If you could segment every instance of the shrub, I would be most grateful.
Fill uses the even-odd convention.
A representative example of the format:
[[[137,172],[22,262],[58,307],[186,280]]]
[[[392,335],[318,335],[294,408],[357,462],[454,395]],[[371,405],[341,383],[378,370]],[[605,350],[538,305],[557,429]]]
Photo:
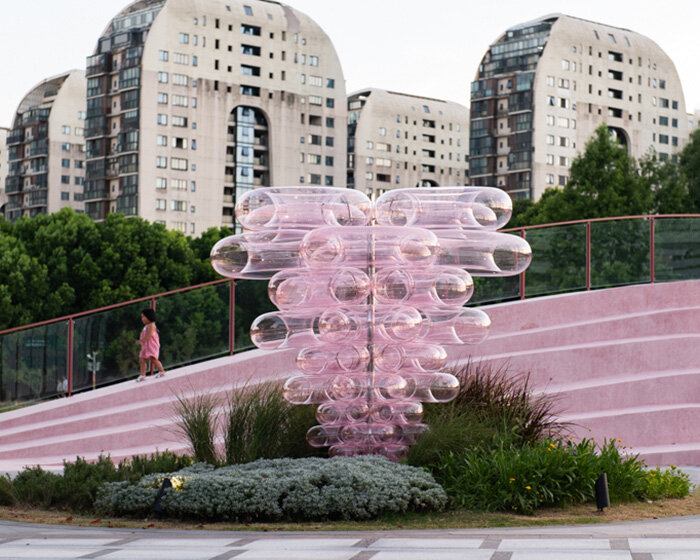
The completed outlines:
[[[43,470],[38,467],[26,468],[15,476],[13,482],[14,494],[19,502],[30,505],[46,508],[50,507],[53,503],[57,484],[60,476]]]
[[[291,519],[298,520],[327,519],[369,519],[385,513],[442,509],[447,501],[445,492],[426,471],[409,466],[392,463],[383,457],[365,456],[353,458],[316,458],[259,460],[252,463],[215,469],[208,465],[196,465],[168,475],[174,487],[166,491],[162,501],[163,510],[168,515],[186,518],[238,520],[242,521]],[[98,495],[96,507],[106,514],[144,515],[149,513],[165,475],[147,475],[138,484],[118,483],[106,484]]]
[[[689,495],[691,483],[690,484],[689,475],[678,470],[674,465],[669,468],[663,469],[657,468],[650,470],[646,473],[643,492],[640,499],[652,500],[656,500],[664,498],[681,498]]]
[[[195,461],[213,464],[218,464],[215,442],[218,420],[216,411],[220,405],[219,401],[214,395],[207,393],[198,393],[190,398],[178,394],[174,407],[174,412],[176,416],[175,424],[178,432],[190,442],[191,450]]]
[[[5,475],[0,477],[0,506],[16,506],[18,502],[12,481],[9,475]]]
[[[553,438],[565,431],[566,425],[556,420],[556,399],[547,395],[533,395],[529,387],[529,374],[511,374],[506,366],[494,369],[487,365],[476,365],[469,361],[463,366],[451,372],[459,379],[460,387],[457,397],[449,403],[425,405],[424,421],[430,428],[409,451],[408,463],[419,466],[434,466],[439,470],[440,456],[449,453],[456,455],[485,446],[499,445],[505,443],[518,446],[535,442],[543,438]]]
[[[250,387],[246,386],[231,393],[228,399],[224,422],[224,442],[225,464],[245,463],[264,458],[301,457],[320,453],[306,443],[306,431],[315,424],[315,407],[292,405],[285,400],[277,383],[265,383]]]

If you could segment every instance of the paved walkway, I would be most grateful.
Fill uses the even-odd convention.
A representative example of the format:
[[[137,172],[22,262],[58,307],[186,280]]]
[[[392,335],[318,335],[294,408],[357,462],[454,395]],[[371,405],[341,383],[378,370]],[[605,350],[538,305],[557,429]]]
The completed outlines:
[[[43,559],[48,560],[81,559],[130,560],[227,560],[233,558],[243,560],[360,560],[700,560],[700,515],[638,522],[554,527],[422,531],[279,533],[145,530],[66,527],[6,522],[0,522],[0,559],[5,560]]]

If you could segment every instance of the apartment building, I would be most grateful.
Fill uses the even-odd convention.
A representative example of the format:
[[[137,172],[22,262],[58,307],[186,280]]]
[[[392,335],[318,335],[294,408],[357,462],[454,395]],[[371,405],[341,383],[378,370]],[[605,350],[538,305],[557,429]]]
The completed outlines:
[[[6,141],[9,129],[4,127],[0,127],[0,216],[4,216],[4,209],[7,199],[5,192],[5,181],[7,174],[7,167],[8,161],[7,156]]]
[[[33,88],[20,102],[6,140],[8,165],[5,181],[5,194],[7,198],[4,213],[6,219],[15,220],[22,216],[32,216],[55,212],[64,207],[71,207],[78,211],[83,211],[83,187],[85,172],[84,166],[85,76],[83,70],[74,70],[46,79]]]
[[[468,109],[457,103],[371,88],[352,93],[348,97],[348,161],[347,186],[360,190],[373,197],[393,188],[432,186],[464,185],[468,184]]]
[[[346,94],[342,70],[332,42],[319,26],[306,15],[283,4],[266,0],[137,0],[120,12],[107,26],[87,64],[87,173],[85,191],[86,213],[99,221],[109,212],[120,212],[165,224],[167,228],[197,235],[211,226],[233,226],[235,202],[242,193],[259,186],[310,185],[344,186],[347,131]]]
[[[559,14],[554,14],[509,28],[489,48],[482,60],[471,88],[469,165],[471,184],[496,186],[505,189],[515,198],[538,199],[546,187],[565,186],[573,158],[583,150],[586,142],[600,124],[605,123],[633,157],[638,158],[653,148],[662,159],[676,156],[688,139],[688,121],[682,87],[673,62],[654,41],[633,31]]]

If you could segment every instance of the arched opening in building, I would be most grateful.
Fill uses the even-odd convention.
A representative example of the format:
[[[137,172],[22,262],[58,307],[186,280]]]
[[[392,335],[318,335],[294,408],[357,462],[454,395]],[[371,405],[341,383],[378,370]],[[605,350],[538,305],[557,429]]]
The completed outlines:
[[[439,186],[437,182],[433,180],[429,179],[421,179],[416,186],[417,187],[437,187]]]
[[[235,226],[234,209],[236,202],[244,193],[257,187],[270,185],[269,127],[267,118],[260,109],[248,106],[236,106],[229,115],[227,129],[225,175],[224,184],[224,198],[222,222],[239,232],[240,226]]]
[[[620,127],[608,126],[608,129],[611,136],[613,138],[623,147],[624,147],[628,154],[630,153],[630,146],[629,137],[626,131]]]

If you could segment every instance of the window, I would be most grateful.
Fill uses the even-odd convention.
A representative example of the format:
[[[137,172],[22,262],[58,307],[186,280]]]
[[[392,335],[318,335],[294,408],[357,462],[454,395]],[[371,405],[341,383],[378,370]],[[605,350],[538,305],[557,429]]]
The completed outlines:
[[[189,82],[189,79],[187,75],[180,74],[176,74],[174,73],[172,77],[173,78],[172,83],[175,85],[188,86]]]
[[[309,77],[309,84],[312,86],[318,87],[322,87],[323,83],[323,79],[319,76],[315,76],[311,75]]]
[[[622,53],[617,52],[613,51],[608,51],[608,60],[619,62],[623,62],[623,57]]]
[[[309,134],[308,139],[309,144],[316,145],[321,145],[321,138],[323,138],[319,135],[310,135]]]
[[[189,34],[185,33],[179,33],[179,42],[182,44],[188,44],[189,42]]]
[[[157,123],[160,125],[167,125],[167,114],[157,114]]]
[[[546,104],[550,106],[555,106],[556,104],[556,100],[554,96],[548,96],[550,95],[546,96]]]
[[[251,7],[247,5],[245,5],[243,6],[244,10],[244,13],[247,15],[251,16],[253,15],[253,11]]]
[[[245,24],[241,24],[241,33],[246,34],[244,35],[259,36],[261,35],[261,28],[258,26],[249,25]]]
[[[555,124],[555,117],[552,115],[547,115],[546,118],[546,124],[550,126],[554,126]]]
[[[559,137],[559,146],[564,147],[568,147],[570,143],[569,138],[567,137]]]
[[[570,85],[570,83],[568,79],[560,78],[558,83],[558,87],[566,89],[569,89]]]
[[[334,146],[334,137],[327,136],[325,139],[325,145],[330,147]]]
[[[560,186],[564,186],[566,185],[567,177],[565,176],[559,175],[558,178],[558,185]]]
[[[570,64],[568,60],[562,59],[561,64],[562,70],[569,70],[570,66]]]
[[[616,40],[613,34],[612,33],[608,33],[608,37],[609,39],[612,44],[616,44]]]
[[[178,137],[173,137],[172,140],[172,146],[173,148],[186,149],[187,147],[187,140],[186,138]]]
[[[156,161],[156,167],[161,168],[167,168],[167,157],[163,156],[157,156]]]
[[[187,207],[187,205],[186,201],[176,200],[171,200],[171,210],[174,211],[186,211]]]
[[[328,186],[333,186],[333,177],[331,176],[325,176],[325,185]]]
[[[69,143],[62,143],[62,150],[65,151],[70,151],[71,148],[71,144]]]
[[[310,105],[321,106],[322,106],[323,102],[323,98],[321,96],[309,95],[308,98],[308,102]]]
[[[245,44],[241,44],[241,53],[249,55],[260,56],[261,50],[259,46],[249,45]]]
[[[160,146],[167,146],[167,136],[163,135],[157,135],[157,145]]]
[[[550,185],[554,184],[554,175],[552,174],[547,174],[546,177],[546,184],[550,184]]]
[[[335,87],[335,80],[330,78],[329,77],[326,81],[326,87],[332,89]]]
[[[370,140],[366,141],[366,148],[368,149],[372,149],[374,148],[374,144],[373,141],[368,141]]]
[[[187,181],[183,179],[172,179],[171,181],[171,185],[172,189],[177,190],[186,190],[187,188]]]
[[[188,168],[188,163],[187,159],[183,158],[177,158],[173,157],[172,159],[171,157],[171,169],[177,170],[181,170],[186,171]]]
[[[158,189],[162,190],[167,189],[167,179],[164,177],[157,177],[156,180],[156,189]]]
[[[244,75],[256,76],[260,76],[260,68],[261,67],[242,64],[240,66],[241,74]]]
[[[155,202],[156,210],[166,210],[166,200],[157,198]]]
[[[561,166],[568,167],[569,165],[569,158],[565,156],[559,156],[559,165]]]
[[[546,154],[546,164],[549,165],[554,165],[554,155],[552,154]]]
[[[163,61],[168,61],[168,51],[163,50],[159,50],[158,53],[158,60]]]
[[[62,201],[66,201],[70,200],[69,192],[63,191],[61,193],[61,199]]]
[[[187,117],[177,116],[172,116],[172,126],[177,127],[187,127]]]
[[[659,106],[662,108],[669,108],[669,100],[665,98],[659,98]]]
[[[334,160],[333,156],[326,156],[325,159],[325,165],[328,166],[333,166],[334,164]]]
[[[174,53],[173,58],[173,63],[187,65],[189,64],[189,55],[184,53]]]
[[[312,66],[318,66],[319,62],[319,60],[317,56],[315,56],[311,55],[310,57],[309,55],[309,65]]]
[[[659,134],[659,143],[662,144],[668,144],[669,142],[669,135]]]
[[[168,94],[159,92],[157,95],[157,100],[158,104],[167,104],[168,102]]]
[[[549,86],[554,86],[555,84],[555,80],[554,76],[547,76],[546,80],[546,84]]]
[[[321,175],[317,174],[309,174],[308,178],[308,182],[313,185],[320,185],[321,183]]]
[[[168,73],[166,72],[158,72],[158,82],[161,83],[168,83]]]
[[[668,126],[668,117],[664,116],[660,116],[659,119],[659,125],[664,126]]]
[[[260,95],[260,88],[255,86],[241,85],[239,89],[239,93],[242,95],[256,96],[259,97]]]
[[[71,131],[71,127],[69,126],[63,125],[61,128],[62,134],[66,135],[70,135]]]
[[[61,166],[65,168],[69,168],[70,166],[70,159],[65,159],[65,158],[61,160]]]
[[[559,117],[557,120],[557,125],[562,128],[569,128],[569,118]]]
[[[321,163],[321,156],[316,154],[308,154],[308,162],[311,164],[316,165],[320,165]]]
[[[188,105],[188,98],[187,96],[177,95],[172,95],[172,105],[174,106],[187,107]]]

